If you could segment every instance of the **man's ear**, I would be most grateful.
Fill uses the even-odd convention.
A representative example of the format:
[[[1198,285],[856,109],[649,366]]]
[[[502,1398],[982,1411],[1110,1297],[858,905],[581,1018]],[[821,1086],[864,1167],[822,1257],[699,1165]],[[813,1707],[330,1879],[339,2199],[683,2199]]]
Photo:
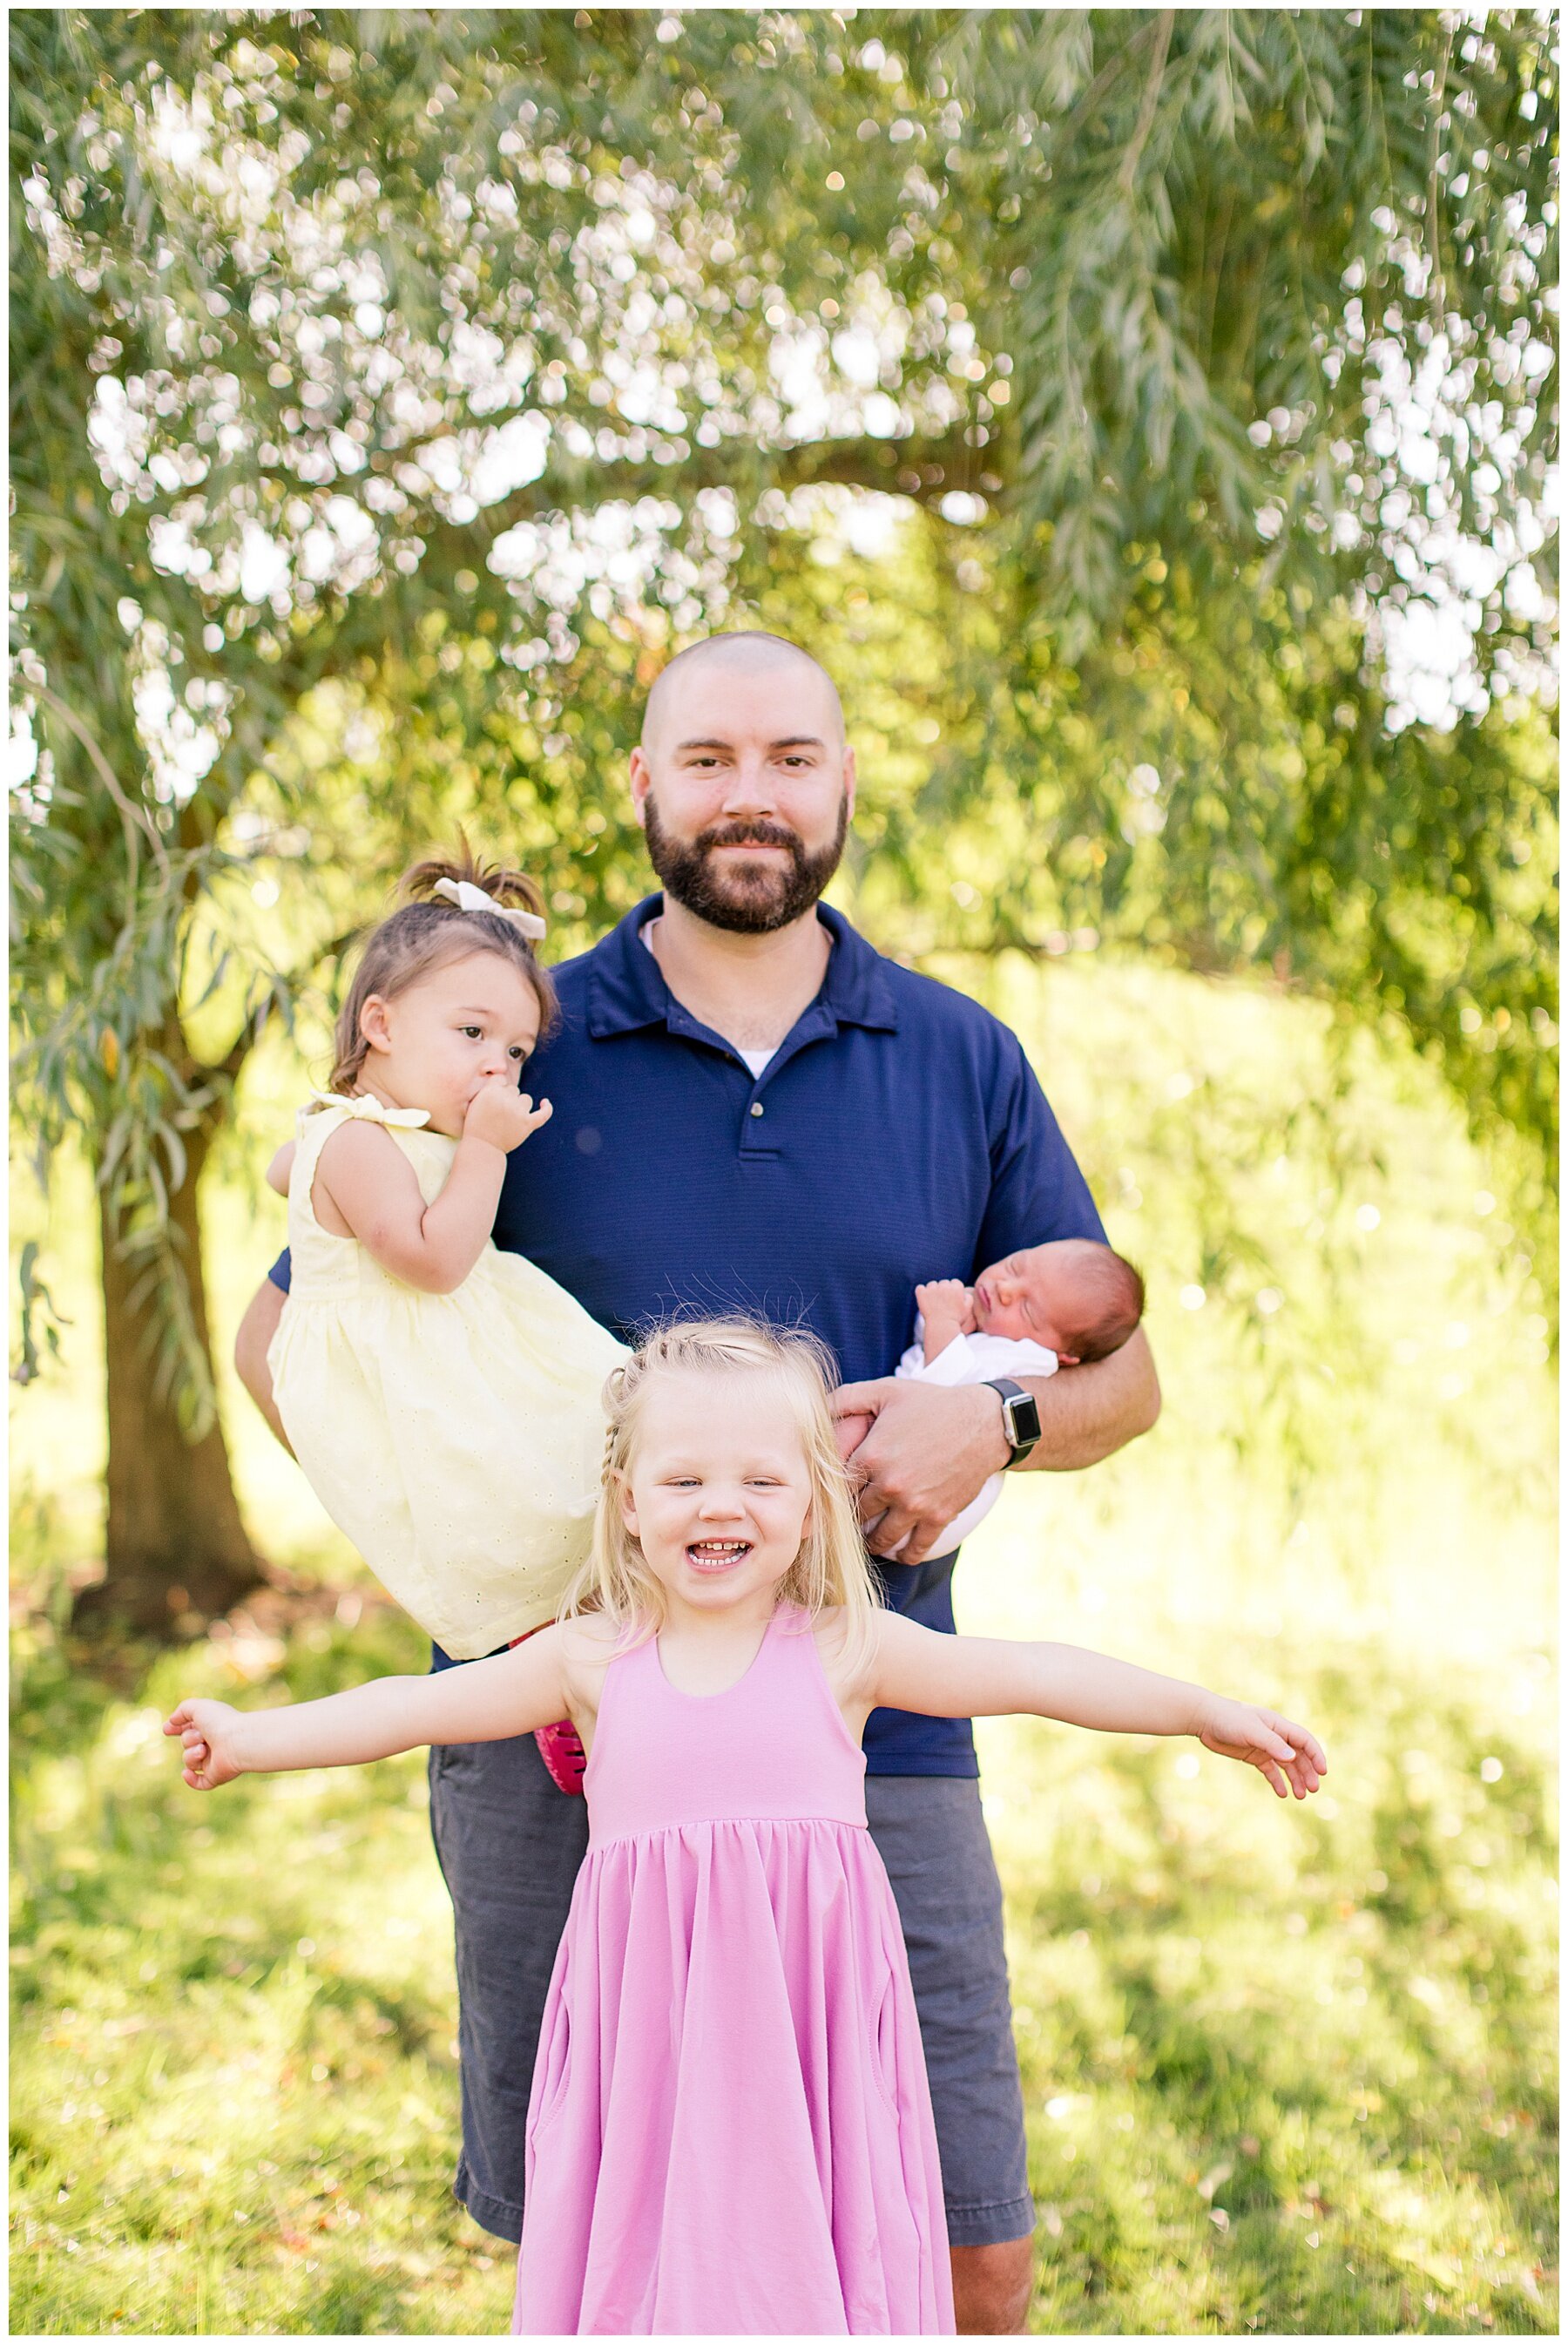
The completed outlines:
[[[852,819],[855,808],[857,783],[857,773],[855,753],[852,746],[846,744],[843,755],[842,770],[849,817]]]
[[[360,1035],[371,1049],[382,1054],[389,1051],[391,1044],[387,1002],[382,996],[372,995],[362,1004],[359,1020]]]
[[[647,756],[640,743],[632,750],[629,764],[630,791],[634,818],[639,827],[645,826],[644,810],[652,778]]]

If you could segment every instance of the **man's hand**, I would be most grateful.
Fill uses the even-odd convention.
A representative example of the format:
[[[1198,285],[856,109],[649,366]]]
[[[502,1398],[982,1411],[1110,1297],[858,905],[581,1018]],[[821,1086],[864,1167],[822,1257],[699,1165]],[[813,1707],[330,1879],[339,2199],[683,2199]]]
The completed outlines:
[[[928,1366],[936,1359],[955,1338],[975,1331],[972,1289],[958,1279],[943,1279],[916,1285],[916,1303],[923,1320],[923,1354]]]
[[[463,1137],[483,1139],[509,1154],[550,1119],[553,1110],[548,1100],[541,1100],[537,1107],[528,1094],[519,1092],[510,1078],[503,1075],[484,1082],[470,1101],[464,1119]]]
[[[840,1388],[832,1403],[836,1421],[870,1414],[871,1429],[852,1453],[850,1474],[859,1481],[859,1511],[872,1552],[913,1566],[927,1559],[940,1532],[973,1500],[990,1475],[1006,1466],[1010,1450],[1002,1430],[1000,1398],[988,1386],[946,1389],[908,1379],[887,1379]]]

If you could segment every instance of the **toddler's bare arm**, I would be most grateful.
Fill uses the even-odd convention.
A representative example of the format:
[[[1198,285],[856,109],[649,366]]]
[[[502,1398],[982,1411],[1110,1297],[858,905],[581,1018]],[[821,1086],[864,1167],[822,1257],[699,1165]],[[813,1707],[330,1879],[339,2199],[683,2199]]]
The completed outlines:
[[[1321,1743],[1307,1730],[1273,1713],[1098,1653],[1063,1644],[947,1636],[890,1612],[877,1617],[878,1650],[864,1689],[872,1702],[940,1717],[1030,1713],[1104,1732],[1195,1736],[1212,1751],[1254,1764],[1279,1795],[1302,1798],[1315,1791],[1327,1765]]]
[[[468,1277],[490,1237],[508,1152],[550,1118],[550,1105],[518,1093],[510,1076],[487,1080],[471,1100],[448,1177],[434,1202],[426,1206],[411,1165],[384,1129],[370,1122],[349,1121],[329,1136],[320,1153],[317,1178],[317,1216],[330,1228],[335,1215],[353,1236],[394,1276],[424,1292],[449,1294]]]
[[[489,1238],[505,1169],[506,1151],[487,1140],[467,1137],[459,1140],[449,1176],[435,1202],[427,1207],[412,1167],[386,1130],[370,1122],[350,1121],[330,1135],[321,1151],[316,1180],[316,1217],[335,1234],[351,1234],[391,1275],[424,1292],[450,1293],[468,1276]]]
[[[554,1627],[491,1659],[419,1677],[387,1677],[324,1699],[270,1710],[240,1712],[226,1702],[196,1699],[182,1702],[165,1723],[164,1733],[182,1740],[184,1778],[192,1788],[210,1789],[245,1774],[364,1763],[423,1745],[508,1738],[555,1722],[568,1707],[561,1632]]]

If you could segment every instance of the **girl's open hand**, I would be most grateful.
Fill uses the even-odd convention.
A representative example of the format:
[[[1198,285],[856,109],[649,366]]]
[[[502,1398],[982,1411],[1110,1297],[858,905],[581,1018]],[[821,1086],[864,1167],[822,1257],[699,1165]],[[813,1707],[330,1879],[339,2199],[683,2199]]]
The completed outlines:
[[[212,1698],[184,1701],[166,1722],[163,1731],[166,1736],[178,1735],[182,1742],[182,1777],[188,1788],[210,1791],[237,1777],[244,1770],[235,1747],[236,1729],[242,1723],[242,1713],[227,1703]]]
[[[1298,1800],[1316,1792],[1328,1765],[1321,1743],[1306,1729],[1269,1710],[1215,1695],[1211,1697],[1198,1737],[1210,1751],[1256,1766],[1280,1798],[1294,1793]]]
[[[483,1083],[469,1102],[463,1125],[463,1136],[481,1138],[509,1153],[549,1120],[553,1111],[550,1102],[542,1099],[537,1106],[528,1094],[518,1091],[512,1078],[502,1074]]]

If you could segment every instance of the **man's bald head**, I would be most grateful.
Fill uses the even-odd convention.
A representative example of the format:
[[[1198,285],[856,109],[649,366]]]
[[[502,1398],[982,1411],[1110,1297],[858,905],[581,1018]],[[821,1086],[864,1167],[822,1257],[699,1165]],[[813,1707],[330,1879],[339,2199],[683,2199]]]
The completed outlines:
[[[828,737],[834,746],[841,748],[845,738],[844,718],[838,691],[828,672],[807,651],[783,638],[757,630],[710,636],[671,658],[654,682],[646,705],[641,737],[644,749],[651,755],[669,730],[687,685],[697,681],[742,683],[750,676],[760,677],[795,668],[831,728]]]

